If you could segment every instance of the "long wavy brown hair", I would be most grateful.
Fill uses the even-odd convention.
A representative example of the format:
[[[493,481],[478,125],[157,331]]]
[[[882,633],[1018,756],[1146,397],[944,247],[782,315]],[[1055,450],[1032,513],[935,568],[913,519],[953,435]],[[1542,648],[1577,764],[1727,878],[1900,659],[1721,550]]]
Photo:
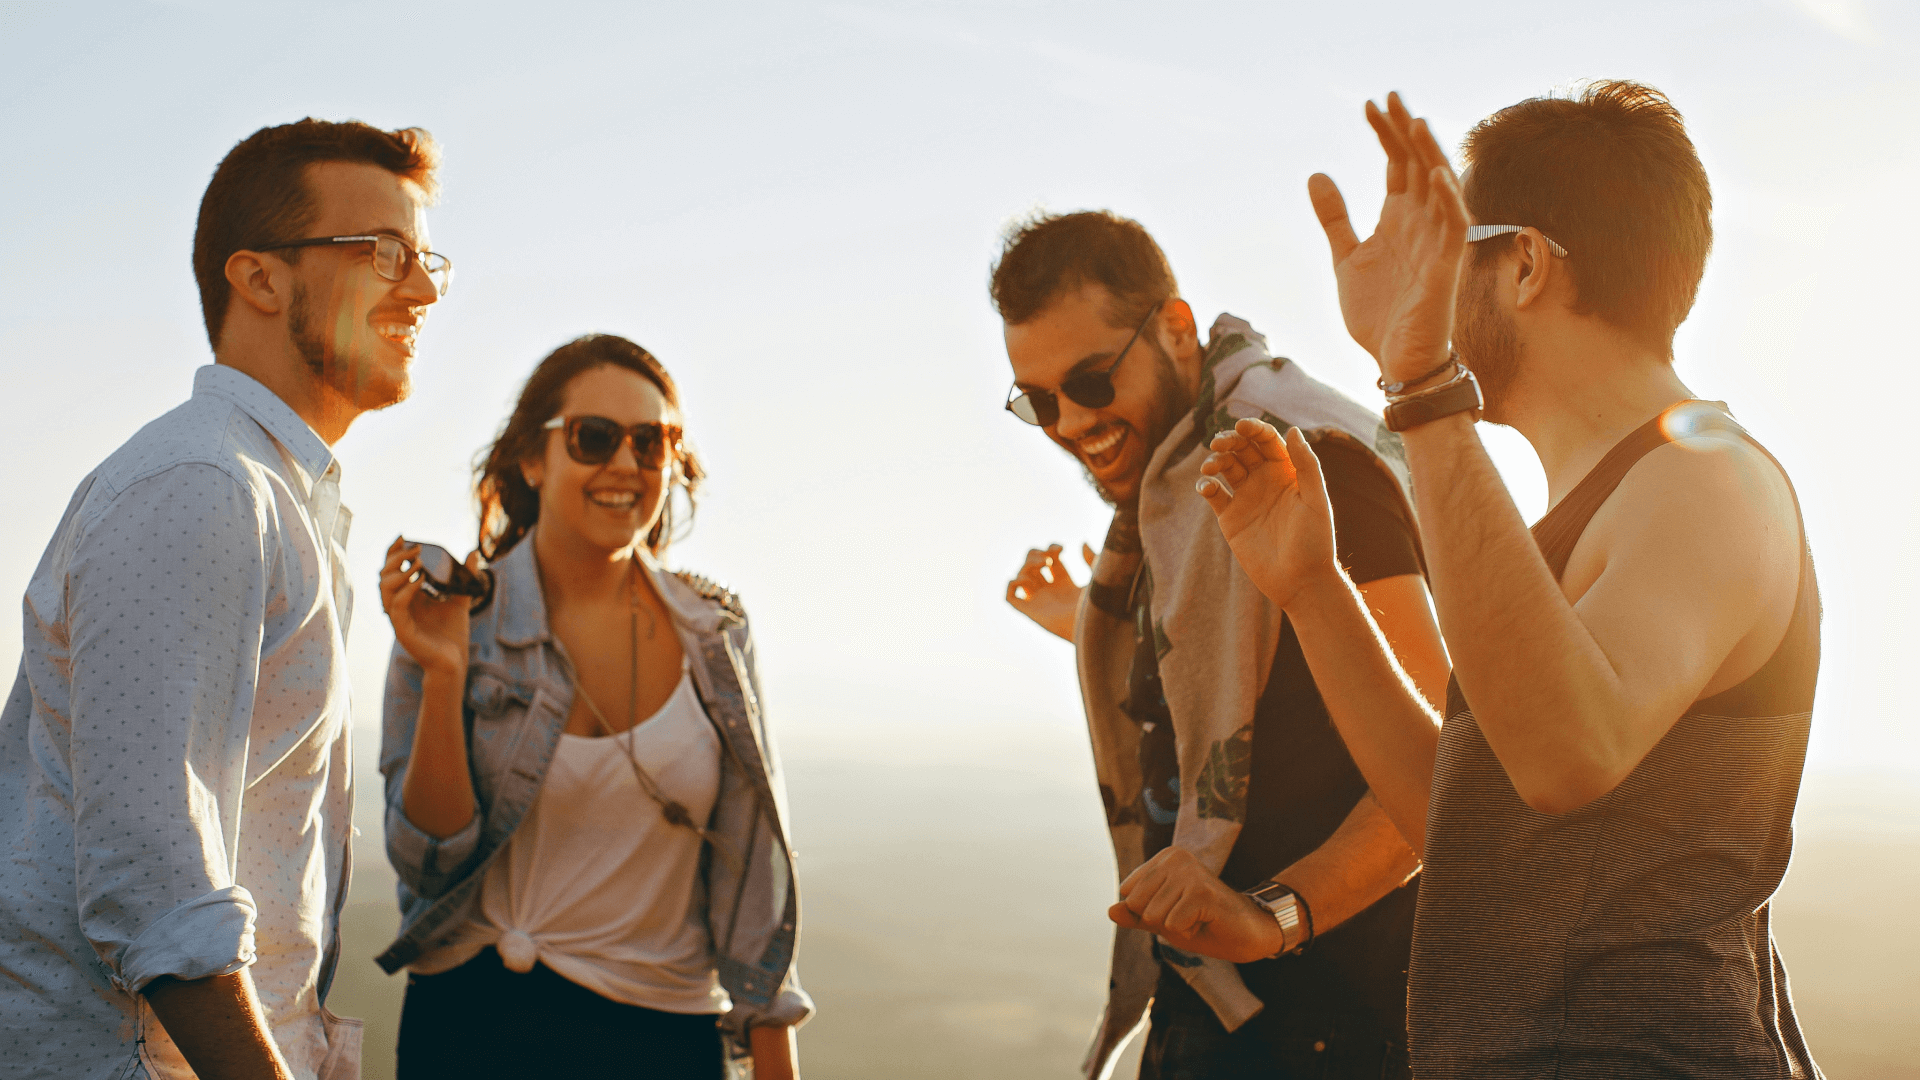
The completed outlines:
[[[495,561],[528,535],[540,514],[540,495],[523,477],[520,464],[543,454],[547,433],[542,425],[560,412],[566,388],[578,375],[605,365],[628,369],[653,383],[676,412],[682,412],[675,382],[654,355],[626,338],[609,334],[588,334],[562,345],[543,359],[527,381],[515,407],[498,436],[476,463],[476,491],[480,512],[478,547],[485,560]],[[698,488],[707,474],[690,447],[675,460],[661,515],[644,540],[649,550],[658,557],[692,526]],[[684,497],[684,521],[673,500],[675,489]]]

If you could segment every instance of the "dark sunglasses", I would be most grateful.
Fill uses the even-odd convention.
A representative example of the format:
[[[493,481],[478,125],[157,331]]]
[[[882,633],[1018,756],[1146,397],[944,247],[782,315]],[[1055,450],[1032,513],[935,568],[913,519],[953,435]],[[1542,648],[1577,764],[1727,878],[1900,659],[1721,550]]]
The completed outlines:
[[[411,560],[408,569],[418,573],[422,591],[432,599],[438,600],[453,596],[464,596],[473,599],[472,610],[478,612],[487,606],[493,595],[495,580],[492,570],[483,568],[476,573],[470,570],[447,549],[435,544],[402,541],[416,545],[419,551]]]
[[[1112,363],[1102,370],[1076,372],[1062,382],[1059,391],[1072,401],[1086,408],[1104,408],[1113,401],[1115,394],[1112,376],[1164,301],[1152,307]],[[1005,405],[1005,409],[1028,424],[1050,428],[1059,420],[1059,402],[1054,391],[1039,389],[1021,391],[1016,385]]]
[[[635,460],[641,468],[660,469],[683,454],[681,427],[657,422],[646,422],[627,426],[608,418],[597,416],[554,417],[543,425],[544,430],[564,430],[567,452],[574,461],[584,465],[603,465],[613,458],[623,443],[630,442]]]

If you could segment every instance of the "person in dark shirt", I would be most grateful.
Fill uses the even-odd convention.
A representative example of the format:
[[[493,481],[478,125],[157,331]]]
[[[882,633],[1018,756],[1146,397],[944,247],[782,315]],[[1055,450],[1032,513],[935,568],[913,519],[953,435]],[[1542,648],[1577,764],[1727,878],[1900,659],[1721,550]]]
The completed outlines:
[[[1112,627],[1113,709],[1088,697],[1089,722],[1122,874],[1165,874],[1229,897],[1239,917],[1264,927],[1260,952],[1210,970],[1180,934],[1152,941],[1133,928],[1119,931],[1108,1012],[1086,1067],[1096,1077],[1153,999],[1142,1078],[1406,1076],[1405,992],[1418,859],[1395,836],[1335,731],[1288,623],[1248,590],[1271,619],[1246,611],[1212,519],[1170,462],[1203,457],[1216,413],[1264,396],[1263,409],[1345,418],[1360,407],[1275,358],[1243,322],[1223,315],[1204,344],[1157,246],[1138,224],[1103,212],[1034,219],[1013,232],[993,277],[1017,382],[1008,407],[1072,453],[1117,513],[1089,588],[1074,586],[1057,547],[1032,552],[1006,593],[1013,606],[1077,647],[1084,686],[1101,683],[1104,659],[1096,621]],[[1329,465],[1343,566],[1370,596],[1415,681],[1437,696],[1446,661],[1428,610],[1417,534],[1406,497],[1388,461],[1398,445],[1360,441],[1378,428],[1370,421],[1360,433],[1331,422],[1315,435]],[[1180,746],[1206,747],[1208,716],[1194,707],[1196,642],[1182,635],[1174,594],[1239,648],[1259,642],[1226,739],[1213,740],[1207,761],[1182,761]],[[1196,549],[1172,519],[1140,510],[1155,483],[1176,490],[1207,528]],[[1243,894],[1275,881],[1295,896],[1299,918],[1290,926]],[[1106,405],[1088,390],[1088,372],[1111,387]],[[1203,768],[1215,792],[1182,792]],[[1134,746],[1110,756],[1108,730]]]

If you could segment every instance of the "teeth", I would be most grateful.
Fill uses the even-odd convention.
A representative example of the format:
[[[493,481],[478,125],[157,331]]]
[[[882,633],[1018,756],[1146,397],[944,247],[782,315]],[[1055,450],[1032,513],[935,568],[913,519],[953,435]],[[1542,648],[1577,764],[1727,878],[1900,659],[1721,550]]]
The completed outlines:
[[[589,500],[600,506],[616,509],[630,509],[637,500],[637,493],[631,492],[590,492],[588,496]]]
[[[1089,457],[1096,457],[1108,451],[1120,441],[1124,435],[1124,428],[1118,428],[1096,440],[1080,443],[1080,450]]]
[[[376,332],[383,336],[394,340],[411,342],[417,336],[418,330],[417,324],[404,323],[400,324],[379,324],[375,326]]]

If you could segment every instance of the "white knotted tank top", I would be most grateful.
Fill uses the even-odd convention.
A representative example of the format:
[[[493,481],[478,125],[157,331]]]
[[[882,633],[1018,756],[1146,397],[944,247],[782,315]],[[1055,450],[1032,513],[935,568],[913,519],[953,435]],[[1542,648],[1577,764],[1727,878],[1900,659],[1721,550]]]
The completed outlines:
[[[678,1013],[718,1013],[730,1007],[719,981],[703,910],[695,904],[702,838],[690,829],[673,825],[639,785],[627,756],[628,747],[667,797],[684,804],[695,822],[708,820],[718,794],[721,747],[685,672],[671,696],[650,719],[619,735],[599,737],[562,735],[539,794],[527,817],[486,871],[478,912],[447,944],[424,955],[409,968],[418,974],[436,974],[461,965],[492,943],[509,969],[529,972],[538,961],[571,981],[618,1002]]]

